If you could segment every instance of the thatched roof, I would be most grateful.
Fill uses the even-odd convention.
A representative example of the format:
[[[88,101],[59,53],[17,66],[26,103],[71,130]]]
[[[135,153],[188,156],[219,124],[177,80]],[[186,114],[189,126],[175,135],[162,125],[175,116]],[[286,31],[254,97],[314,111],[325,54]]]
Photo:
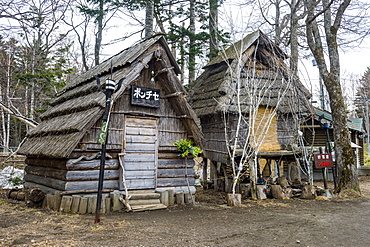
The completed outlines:
[[[248,112],[252,106],[258,105],[277,108],[277,111],[281,113],[302,112],[311,112],[311,108],[308,100],[310,97],[309,91],[289,71],[283,60],[288,57],[276,46],[261,31],[257,31],[250,34],[243,39],[232,45],[204,67],[204,71],[191,86],[191,104],[198,116],[201,116],[223,111],[230,112],[237,112],[239,101],[242,112]]]
[[[195,122],[196,116],[184,97],[185,91],[176,75],[180,72],[178,65],[173,57],[163,36],[161,35],[156,35],[148,39],[138,43],[114,56],[87,72],[79,76],[65,87],[51,103],[52,108],[45,112],[41,117],[42,122],[34,129],[27,134],[27,139],[18,152],[28,156],[37,157],[60,158],[68,158],[80,140],[86,133],[102,116],[105,105],[105,94],[99,90],[96,81],[95,76],[99,77],[103,83],[108,76],[117,81],[122,79],[122,87],[111,97],[114,100],[121,96],[129,84],[138,78],[142,70],[146,68],[148,63],[154,58],[158,62],[163,69],[161,79],[165,77],[164,88],[166,94],[183,92],[180,96],[171,98],[171,102],[172,106],[178,115],[187,116],[183,121],[185,126],[193,137],[199,144],[201,137],[201,133]],[[161,59],[163,53],[166,59]]]

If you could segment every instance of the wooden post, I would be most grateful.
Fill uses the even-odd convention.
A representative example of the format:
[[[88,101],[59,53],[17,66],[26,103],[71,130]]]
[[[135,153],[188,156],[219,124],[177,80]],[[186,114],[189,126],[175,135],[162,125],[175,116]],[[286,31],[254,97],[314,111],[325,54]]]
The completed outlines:
[[[78,212],[80,214],[85,214],[87,213],[88,199],[87,197],[82,197],[80,200],[80,202]]]
[[[169,206],[170,204],[170,206],[175,204],[175,191],[173,190],[168,190]]]
[[[211,180],[213,183],[215,192],[216,191],[218,191],[218,186],[217,173],[217,169],[216,164],[212,161],[210,161],[210,170]]]
[[[46,208],[53,210],[54,208],[54,195],[52,194],[46,194]]]
[[[266,159],[268,167],[269,167],[269,176],[272,177],[273,177],[273,174],[272,163],[271,159]]]
[[[255,164],[253,159],[251,159],[249,160],[250,174],[250,180],[251,198],[254,200],[258,199],[257,198],[257,190],[256,192],[257,186],[257,173]]]
[[[179,205],[184,205],[184,194],[183,192],[179,192],[177,193],[176,194],[176,203]]]
[[[105,200],[105,209],[106,213],[112,212],[111,211],[111,198],[110,197],[106,197]]]
[[[280,161],[275,161],[276,169],[278,178],[279,177],[281,176],[280,167]]]
[[[229,184],[229,179],[227,175],[226,166],[225,164],[221,164],[223,172],[225,187],[225,192],[230,193],[231,191],[231,184]]]
[[[207,158],[203,158],[203,174],[202,178],[203,182],[202,180],[203,189],[208,189],[207,176],[208,178],[207,174],[208,176],[207,172],[208,174],[208,160]]]
[[[190,204],[195,205],[195,199],[191,193],[186,193],[184,194],[185,204]]]
[[[79,196],[71,196],[73,197],[71,209],[71,213],[77,213],[78,211],[81,197]]]
[[[101,204],[100,213],[106,213],[105,202],[105,198],[107,197],[102,195]]]
[[[118,192],[114,191],[115,192],[110,193],[110,195],[112,199],[112,211],[119,211],[123,208],[123,204],[120,200],[119,197],[120,199],[120,194]]]
[[[56,211],[60,211],[59,210],[62,198],[61,194],[59,192],[55,192],[54,196],[54,200],[53,207],[54,205],[53,209]]]
[[[67,213],[71,211],[72,199],[73,199],[72,196],[63,196],[61,202],[59,211],[61,212],[65,212]]]
[[[88,200],[87,213],[91,214],[96,212],[97,211],[96,209],[97,197],[88,197]]]
[[[169,197],[168,199],[169,194],[168,191],[164,191],[160,192],[160,202],[165,205],[168,206],[169,206]]]

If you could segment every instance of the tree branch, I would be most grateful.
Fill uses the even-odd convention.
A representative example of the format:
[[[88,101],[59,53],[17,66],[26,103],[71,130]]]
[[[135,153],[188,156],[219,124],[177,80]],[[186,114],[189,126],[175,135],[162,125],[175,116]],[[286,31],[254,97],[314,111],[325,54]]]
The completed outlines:
[[[6,112],[10,114],[22,122],[34,128],[39,124],[35,121],[31,119],[25,117],[21,115],[2,103],[1,101],[0,103],[0,107]]]

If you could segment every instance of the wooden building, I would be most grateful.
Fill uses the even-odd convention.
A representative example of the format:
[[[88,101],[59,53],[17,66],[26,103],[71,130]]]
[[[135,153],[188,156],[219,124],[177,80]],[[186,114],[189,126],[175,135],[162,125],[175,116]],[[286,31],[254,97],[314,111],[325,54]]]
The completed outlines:
[[[311,106],[309,102],[310,95],[308,91],[289,70],[284,62],[287,57],[268,37],[259,30],[248,35],[228,48],[206,65],[203,72],[191,86],[191,96],[190,103],[199,118],[204,137],[203,145],[204,149],[204,157],[215,163],[224,165],[217,165],[218,177],[230,177],[230,155],[235,150],[241,157],[243,150],[251,150],[256,153],[258,160],[264,160],[271,166],[275,161],[280,164],[284,160],[294,160],[294,154],[291,150],[291,146],[297,142],[298,132],[301,122],[311,115]],[[262,173],[263,167],[260,167],[258,172]],[[222,166],[227,170],[222,172]]]
[[[330,143],[332,151],[334,151],[333,134],[333,121],[331,113],[328,111],[315,107],[313,116],[302,124],[303,137],[304,137],[306,149],[310,151],[311,153],[316,154],[329,151],[327,149]],[[362,118],[348,118],[347,125],[350,132],[351,144],[354,151],[356,165],[358,168],[364,165],[364,140],[365,132]]]
[[[193,161],[181,158],[173,143],[181,139],[193,139],[196,145],[200,144],[202,134],[195,120],[196,116],[185,98],[185,91],[177,76],[181,72],[162,35],[156,35],[126,49],[68,83],[61,93],[51,101],[51,108],[41,116],[42,122],[27,134],[27,141],[21,146],[20,153],[27,155],[26,164],[25,187],[39,187],[49,194],[58,191],[92,191],[97,189],[98,183],[101,145],[98,141],[102,126],[102,117],[106,102],[105,91],[98,88],[96,76],[104,83],[107,78],[122,82],[121,88],[113,94],[108,135],[104,182],[104,191],[125,190],[122,181],[124,177],[128,190],[141,190],[162,191],[170,189],[179,192],[190,189],[195,193],[194,180]],[[188,174],[189,185],[185,178]]]

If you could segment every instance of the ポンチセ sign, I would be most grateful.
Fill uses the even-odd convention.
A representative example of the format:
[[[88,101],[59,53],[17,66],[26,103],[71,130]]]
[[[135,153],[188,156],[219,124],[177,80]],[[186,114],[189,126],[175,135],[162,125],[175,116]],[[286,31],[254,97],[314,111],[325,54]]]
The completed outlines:
[[[315,164],[316,168],[324,168],[333,167],[332,155],[330,153],[327,153],[323,154],[314,154]]]
[[[131,91],[131,105],[135,105],[158,108],[160,107],[160,90],[158,89],[145,88],[145,87],[132,86]]]

